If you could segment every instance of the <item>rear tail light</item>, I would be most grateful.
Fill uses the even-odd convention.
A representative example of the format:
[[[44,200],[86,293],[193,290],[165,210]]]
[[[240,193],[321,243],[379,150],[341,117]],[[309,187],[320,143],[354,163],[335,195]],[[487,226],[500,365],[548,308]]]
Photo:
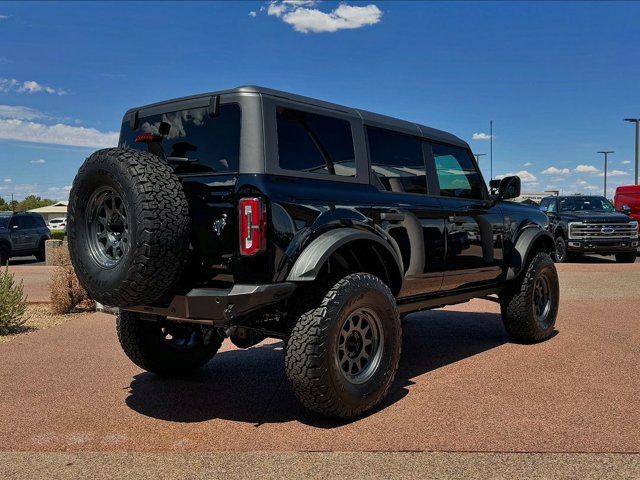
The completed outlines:
[[[243,255],[254,255],[266,248],[266,208],[264,202],[258,198],[242,198],[239,203],[240,229],[240,253]]]

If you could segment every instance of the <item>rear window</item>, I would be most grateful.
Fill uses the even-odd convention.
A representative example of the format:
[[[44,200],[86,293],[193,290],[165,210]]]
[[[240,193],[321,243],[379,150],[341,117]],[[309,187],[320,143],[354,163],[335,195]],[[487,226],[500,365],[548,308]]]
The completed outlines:
[[[149,116],[140,118],[138,129],[132,130],[128,121],[122,124],[119,146],[123,148],[130,148],[152,151],[158,145],[142,142],[136,142],[136,138],[143,133],[159,134],[164,133],[162,141],[158,142],[162,148],[162,152],[177,173],[228,173],[237,172],[239,168],[240,142],[240,107],[236,104],[226,104],[220,106],[219,114],[214,117],[209,116],[207,108],[197,108]]]
[[[277,109],[278,151],[280,168],[304,172],[352,177],[356,175],[354,147],[350,122],[345,120],[282,107]]]

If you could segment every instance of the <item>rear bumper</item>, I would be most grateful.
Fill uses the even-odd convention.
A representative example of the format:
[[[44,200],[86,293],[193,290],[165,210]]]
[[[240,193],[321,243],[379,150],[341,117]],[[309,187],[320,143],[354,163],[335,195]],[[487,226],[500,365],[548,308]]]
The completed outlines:
[[[237,284],[228,289],[201,288],[192,290],[185,295],[176,296],[168,307],[142,306],[131,307],[126,310],[188,320],[226,328],[234,325],[243,315],[252,311],[288,298],[296,288],[296,284],[291,282],[282,282],[284,283],[255,285]]]
[[[601,239],[593,240],[575,240],[571,239],[567,241],[567,250],[573,252],[594,253],[607,254],[634,251],[638,250],[638,238],[628,238],[630,239],[614,240]]]

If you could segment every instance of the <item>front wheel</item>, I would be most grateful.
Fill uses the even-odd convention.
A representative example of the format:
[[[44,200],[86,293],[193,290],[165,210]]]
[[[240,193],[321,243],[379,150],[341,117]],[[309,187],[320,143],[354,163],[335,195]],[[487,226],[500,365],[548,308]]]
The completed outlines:
[[[394,298],[388,287],[378,277],[365,273],[356,273],[347,275],[331,286],[319,303],[311,306],[298,318],[288,341],[285,358],[285,371],[294,393],[305,407],[324,415],[341,418],[353,418],[374,408],[385,398],[397,371],[401,349],[401,326]]]
[[[144,370],[162,375],[175,376],[189,373],[205,365],[215,354],[221,346],[223,339],[214,328],[192,324],[168,321],[163,317],[156,317],[154,321],[142,319],[139,314],[133,312],[121,311],[117,319],[116,325],[118,338],[125,353],[131,361]]]
[[[526,270],[505,293],[500,296],[501,312],[504,325],[509,335],[517,341],[527,343],[543,341],[551,336],[556,322],[559,304],[559,283],[556,268],[551,258],[545,253],[538,253],[529,264]]]
[[[629,252],[617,253],[615,255],[616,261],[619,263],[635,263],[637,255],[637,251],[631,251],[633,252]]]
[[[565,263],[571,261],[571,254],[567,250],[567,245],[565,240],[562,236],[558,236],[555,241],[556,253],[555,251],[554,259],[556,263]]]

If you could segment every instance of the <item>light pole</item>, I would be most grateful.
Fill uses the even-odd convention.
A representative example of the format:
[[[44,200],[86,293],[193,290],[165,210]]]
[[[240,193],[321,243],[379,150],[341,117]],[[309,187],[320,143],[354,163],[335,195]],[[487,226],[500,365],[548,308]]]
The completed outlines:
[[[476,156],[476,160],[479,164],[479,160],[481,156],[485,156],[487,154],[481,153],[477,153],[479,154],[474,154],[475,158]]]
[[[640,118],[626,118],[625,121],[635,123],[635,164],[634,162],[635,168],[635,184],[638,185],[639,157],[639,147],[640,125]]]
[[[599,151],[596,153],[604,154],[604,197],[607,198],[607,172],[608,158],[608,154],[611,154],[615,152],[613,151]]]

